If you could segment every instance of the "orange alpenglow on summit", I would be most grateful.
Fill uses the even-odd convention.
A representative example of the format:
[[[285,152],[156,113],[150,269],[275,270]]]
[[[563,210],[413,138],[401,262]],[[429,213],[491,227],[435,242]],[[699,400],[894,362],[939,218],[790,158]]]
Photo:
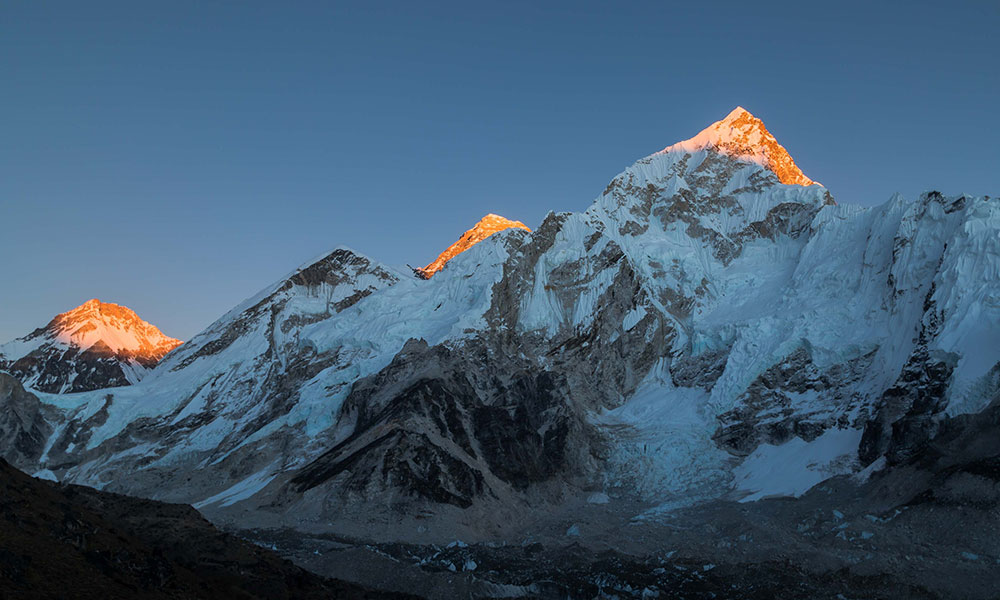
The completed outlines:
[[[756,163],[773,172],[782,184],[812,185],[817,183],[806,176],[797,166],[789,154],[766,128],[763,122],[742,107],[737,107],[722,120],[714,123],[692,138],[665,148],[662,152],[697,152],[702,150],[711,149],[734,158]]]
[[[110,352],[155,362],[183,342],[165,335],[155,326],[143,320],[133,310],[121,305],[103,302],[94,298],[72,310],[57,315],[46,328],[53,340],[85,350],[98,346]]]
[[[432,262],[422,269],[413,269],[421,276],[428,279],[445,266],[448,261],[495,233],[511,228],[520,228],[530,232],[532,230],[519,221],[512,221],[496,214],[488,214],[479,221],[473,228],[468,230],[454,243],[443,252]]]

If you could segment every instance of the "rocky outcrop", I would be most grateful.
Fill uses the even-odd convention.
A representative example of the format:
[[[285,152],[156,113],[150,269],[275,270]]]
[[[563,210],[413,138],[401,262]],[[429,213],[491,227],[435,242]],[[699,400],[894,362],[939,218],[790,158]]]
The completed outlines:
[[[720,445],[737,455],[747,455],[761,444],[780,445],[796,437],[810,442],[830,428],[851,426],[850,417],[862,404],[857,388],[874,356],[874,352],[847,362],[821,368],[815,364],[806,348],[799,348],[779,363],[769,368],[758,376],[738,399],[736,408],[719,415],[720,426],[714,437]]]
[[[874,418],[866,424],[858,454],[863,464],[867,465],[884,456],[889,464],[899,464],[915,454],[937,434],[938,423],[947,405],[947,393],[950,381],[957,359],[954,355],[939,354],[933,358],[925,347],[920,347],[907,363],[895,384],[883,393],[877,405]]]
[[[351,424],[352,435],[299,471],[291,481],[292,490],[301,493],[331,482],[348,495],[369,502],[392,496],[388,490],[402,491],[404,496],[467,507],[480,497],[498,497],[573,471],[583,472],[577,455],[588,455],[582,414],[574,411],[565,393],[566,383],[558,374],[538,371],[527,360],[501,356],[473,341],[454,350],[443,346],[429,347],[421,340],[411,340],[384,370],[357,382],[343,405],[341,419]],[[497,358],[489,363],[482,362],[489,355]]]
[[[20,468],[29,468],[38,464],[52,431],[52,426],[46,417],[55,418],[55,411],[41,403],[36,396],[26,391],[18,380],[12,376],[0,373],[0,457]]]

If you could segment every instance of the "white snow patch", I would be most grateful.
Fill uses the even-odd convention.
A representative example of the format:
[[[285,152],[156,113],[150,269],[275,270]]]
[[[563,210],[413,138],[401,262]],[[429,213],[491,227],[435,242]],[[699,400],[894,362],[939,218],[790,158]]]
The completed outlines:
[[[58,482],[58,477],[54,473],[54,472],[48,469],[45,469],[38,471],[32,475],[34,478],[56,482]]]
[[[220,506],[224,507],[229,506],[239,501],[244,500],[254,495],[268,485],[277,475],[277,473],[271,473],[271,467],[259,472],[241,481],[221,492],[200,502],[193,504],[194,508],[199,509],[205,506],[221,502]]]
[[[591,504],[607,504],[611,501],[607,494],[600,492],[595,492],[588,497],[587,502]]]
[[[857,483],[864,483],[868,481],[873,474],[883,469],[886,465],[886,460],[884,456],[878,458],[869,465],[852,476]]]
[[[740,502],[748,502],[775,496],[790,496],[799,497],[815,485],[832,476],[849,472],[862,434],[861,430],[850,429],[844,430],[832,429],[810,442],[797,438],[781,445],[762,444],[735,469],[736,489],[748,493]]]

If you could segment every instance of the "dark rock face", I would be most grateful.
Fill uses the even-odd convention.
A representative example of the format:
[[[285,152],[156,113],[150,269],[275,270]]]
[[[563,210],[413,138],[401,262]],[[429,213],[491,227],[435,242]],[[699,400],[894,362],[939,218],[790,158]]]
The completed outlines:
[[[392,274],[380,267],[372,264],[370,260],[345,249],[337,249],[321,259],[300,270],[288,279],[288,285],[298,285],[306,287],[315,287],[323,283],[331,285],[338,285],[351,279],[350,274],[355,274],[361,272],[369,272],[383,280],[389,280],[395,278]]]
[[[909,469],[932,473],[931,479],[908,501],[910,505],[927,503],[932,505],[956,507],[972,507],[982,510],[996,511],[1000,506],[1000,386],[998,386],[988,407],[980,413],[943,419],[939,422],[934,436],[918,447],[907,445],[908,454],[904,460],[899,451],[892,455],[902,474]],[[1000,364],[995,370],[1000,371]]]
[[[48,393],[79,392],[131,385],[123,366],[134,360],[144,368],[152,368],[159,360],[146,357],[139,357],[126,354],[116,354],[102,341],[84,350],[74,346],[67,348],[47,346],[38,349],[6,365],[0,364],[0,368],[3,368],[22,381],[37,376],[33,384],[34,389]]]
[[[34,395],[26,391],[18,380],[12,376],[0,373],[0,456],[16,466],[29,467],[37,462],[53,429],[46,419],[47,410]]]
[[[263,549],[214,528],[189,506],[168,504],[102,492],[79,486],[65,486],[30,478],[0,459],[0,596],[7,598],[330,598],[400,598],[409,596],[376,592],[363,587],[316,576]]]
[[[700,387],[710,392],[725,370],[729,352],[728,349],[706,351],[696,356],[688,355],[682,355],[677,357],[671,362],[670,369],[671,376],[675,384],[682,387]]]
[[[342,418],[355,422],[352,435],[302,469],[291,481],[291,486],[298,494],[334,480],[349,492],[373,500],[389,489],[401,491],[410,496],[467,508],[480,495],[497,495],[505,486],[520,490],[561,473],[571,467],[568,449],[584,426],[578,416],[569,411],[557,375],[532,370],[525,361],[497,358],[498,364],[487,370],[479,359],[489,351],[473,342],[455,351],[444,346],[428,347],[424,341],[411,340],[385,369],[356,383],[342,410]]]
[[[561,383],[559,376],[544,372],[520,377],[512,383],[509,399],[514,401],[514,405],[500,406],[494,405],[477,407],[473,415],[475,433],[484,457],[493,473],[521,491],[533,483],[538,483],[556,475],[566,466],[570,427],[568,414],[560,408],[564,398],[559,391]]]
[[[852,388],[863,376],[875,353],[871,353],[845,363],[821,369],[815,366],[807,348],[799,348],[779,363],[766,370],[752,382],[738,401],[737,407],[719,416],[720,427],[713,438],[725,449],[737,455],[747,455],[762,443],[779,445],[796,436],[810,442],[831,427],[846,427],[850,424],[848,416],[851,410],[858,407],[863,399]]]
[[[538,264],[544,254],[550,251],[567,224],[568,214],[550,213],[542,224],[503,267],[503,277],[493,286],[491,306],[485,315],[490,330],[485,343],[493,348],[487,359],[492,360],[494,356],[521,356],[537,371],[552,371],[565,379],[565,391],[586,408],[613,408],[631,393],[657,360],[668,354],[678,332],[670,316],[651,310],[630,329],[623,326],[625,315],[636,308],[649,306],[652,300],[635,269],[620,247],[600,230],[594,230],[586,241],[588,255],[556,266],[545,274],[544,292],[554,294],[566,312],[571,313],[585,292],[594,288],[594,281],[610,276],[611,282],[600,294],[588,323],[575,326],[559,322],[554,331],[524,330],[524,300],[532,297],[538,275]]]
[[[889,464],[898,464],[913,455],[933,438],[937,431],[939,417],[946,407],[946,394],[957,357],[949,355],[932,356],[922,347],[918,347],[907,363],[895,384],[883,393],[877,405],[875,417],[866,424],[859,450],[859,457],[863,464],[869,464],[884,455]]]

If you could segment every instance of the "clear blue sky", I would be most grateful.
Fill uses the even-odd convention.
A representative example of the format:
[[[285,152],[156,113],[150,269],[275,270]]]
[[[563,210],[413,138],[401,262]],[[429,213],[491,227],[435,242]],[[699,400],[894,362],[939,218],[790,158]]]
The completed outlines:
[[[126,304],[169,334],[187,339],[240,301],[326,249],[343,244],[392,264],[425,264],[486,212],[495,212],[536,226],[548,210],[584,210],[613,176],[636,159],[694,134],[739,104],[761,117],[809,176],[824,183],[841,203],[878,204],[898,190],[910,197],[932,187],[948,193],[1000,194],[999,2],[659,2],[641,3],[431,2],[5,2],[0,9],[0,283],[0,342],[18,336],[91,297]]]

